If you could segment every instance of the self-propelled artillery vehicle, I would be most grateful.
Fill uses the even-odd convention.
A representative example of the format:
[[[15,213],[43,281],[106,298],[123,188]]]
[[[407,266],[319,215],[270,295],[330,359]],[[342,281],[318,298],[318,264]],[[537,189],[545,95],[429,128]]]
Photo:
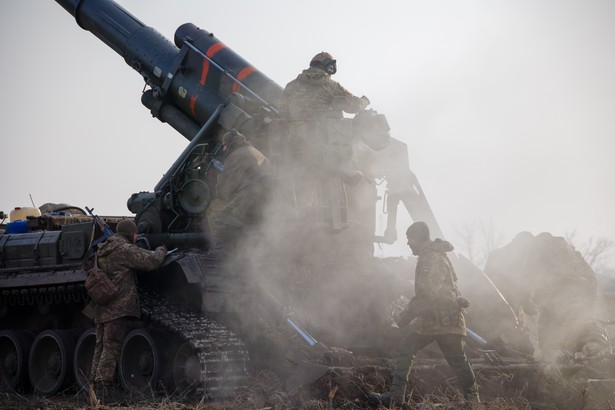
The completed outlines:
[[[143,315],[126,337],[117,373],[124,388],[141,391],[176,391],[195,390],[211,397],[228,395],[235,387],[246,385],[252,369],[267,365],[287,374],[290,381],[315,370],[302,361],[306,354],[316,356],[328,345],[360,349],[383,344],[377,324],[382,322],[390,301],[411,286],[400,278],[410,267],[373,257],[373,243],[394,243],[398,203],[405,205],[413,220],[427,221],[435,236],[442,235],[415,175],[409,169],[406,145],[390,136],[386,118],[371,109],[350,118],[331,118],[322,128],[323,155],[345,165],[352,163],[364,177],[354,185],[347,184],[327,167],[310,164],[316,171],[309,176],[297,171],[296,153],[289,153],[288,125],[277,109],[283,89],[210,33],[190,23],[178,27],[172,43],[111,0],[56,0],[76,21],[124,58],[125,62],[144,78],[147,88],[140,98],[152,115],[182,134],[190,143],[152,191],[135,193],[127,201],[139,230],[139,245],[151,249],[162,243],[175,251],[159,271],[138,276]],[[38,394],[55,395],[74,379],[81,388],[86,385],[94,342],[92,320],[82,313],[89,301],[82,285],[92,261],[92,246],[103,234],[91,217],[47,214],[27,219],[27,232],[0,235],[0,358],[2,389],[33,388]],[[241,132],[272,161],[275,171],[271,179],[267,212],[258,226],[242,227],[242,241],[229,249],[213,249],[216,174],[222,171],[221,137],[232,128]],[[386,197],[387,226],[382,236],[374,236],[376,208],[381,196]],[[287,247],[292,237],[301,247]],[[118,219],[106,218],[112,229]]]

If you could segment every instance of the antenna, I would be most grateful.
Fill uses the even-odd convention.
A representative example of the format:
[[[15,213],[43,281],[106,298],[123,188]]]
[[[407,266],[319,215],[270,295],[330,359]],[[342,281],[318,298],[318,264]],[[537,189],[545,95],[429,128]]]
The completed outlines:
[[[32,204],[34,208],[37,208],[36,205],[35,205],[31,194],[29,194],[30,199]]]

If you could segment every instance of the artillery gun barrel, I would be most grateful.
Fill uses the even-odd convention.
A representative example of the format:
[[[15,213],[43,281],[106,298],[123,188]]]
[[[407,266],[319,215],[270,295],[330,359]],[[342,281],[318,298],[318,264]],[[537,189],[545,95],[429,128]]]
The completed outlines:
[[[125,59],[128,64],[136,70],[147,76],[147,80],[156,85],[162,85],[166,73],[177,56],[178,50],[171,42],[154,29],[147,26],[116,3],[109,0],[55,0],[67,11],[74,16],[80,27],[92,33]]]
[[[74,17],[79,26],[93,34],[124,58],[127,64],[142,75],[146,83],[151,89],[143,93],[141,100],[156,118],[169,124],[190,141],[221,104],[225,104],[233,93],[240,93],[257,100],[274,111],[283,89],[207,31],[201,29],[190,23],[184,24],[177,29],[173,43],[151,27],[147,26],[112,0],[55,0]]]

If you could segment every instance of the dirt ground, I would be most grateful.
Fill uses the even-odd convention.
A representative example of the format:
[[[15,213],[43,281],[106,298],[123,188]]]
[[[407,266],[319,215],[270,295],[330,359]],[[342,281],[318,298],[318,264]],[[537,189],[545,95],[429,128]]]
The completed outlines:
[[[309,410],[386,408],[370,406],[367,396],[370,391],[383,392],[388,389],[392,368],[392,362],[374,365],[362,365],[349,368],[334,368],[327,374],[312,384],[304,385],[292,394],[284,390],[282,381],[270,372],[262,372],[255,377],[252,384],[224,402],[210,403],[201,399],[183,400],[167,396],[160,396],[146,400],[127,397],[124,403],[114,406],[88,406],[85,394],[69,392],[50,398],[35,397],[13,393],[4,393],[0,396],[2,409],[110,409],[172,409],[183,410],[256,409],[304,409]],[[559,372],[550,374],[539,366],[520,363],[497,368],[488,364],[474,363],[484,409],[506,410],[511,409],[566,409],[599,408],[587,404],[586,389],[587,379],[591,376],[581,368],[567,374]],[[447,364],[440,359],[416,360],[410,385],[413,389],[407,393],[408,405],[404,408],[417,409],[460,409],[465,405],[455,385],[455,378]]]

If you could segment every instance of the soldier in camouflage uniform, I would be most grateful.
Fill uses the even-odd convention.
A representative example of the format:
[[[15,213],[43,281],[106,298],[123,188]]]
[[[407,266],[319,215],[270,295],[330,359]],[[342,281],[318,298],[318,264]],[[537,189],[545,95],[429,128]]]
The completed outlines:
[[[413,359],[418,351],[432,342],[436,341],[448,363],[456,373],[463,392],[468,403],[476,403],[480,402],[474,373],[466,357],[463,345],[463,338],[466,334],[465,320],[461,309],[469,306],[468,301],[458,295],[457,278],[452,265],[446,254],[454,249],[451,243],[439,239],[431,240],[428,226],[423,222],[416,222],[407,229],[408,244],[414,255],[418,256],[415,279],[415,294],[408,307],[400,316],[398,324],[404,326],[416,319],[409,333],[402,339],[391,386],[389,392],[383,394],[373,393],[369,396],[378,403],[389,404],[393,402],[400,404],[404,403],[406,387]]]
[[[280,113],[289,120],[318,120],[324,118],[339,118],[343,116],[342,112],[357,113],[366,108],[370,101],[366,96],[356,97],[330,77],[337,72],[336,60],[328,53],[322,52],[313,57],[309,68],[305,70],[286,86],[280,104]]]
[[[337,72],[336,60],[328,53],[322,52],[313,57],[308,68],[286,85],[280,103],[280,114],[289,122],[289,149],[294,155],[293,161],[315,170],[321,169],[324,174],[336,172],[349,183],[355,184],[362,175],[355,169],[342,169],[349,166],[345,162],[349,162],[348,153],[335,152],[337,144],[333,141],[337,136],[335,128],[341,125],[344,112],[353,114],[361,111],[369,105],[369,99],[364,96],[358,98],[330,77]],[[350,147],[348,140],[344,146]]]
[[[286,85],[279,104],[281,116],[285,119],[288,128],[284,151],[287,157],[287,166],[282,165],[284,175],[290,177],[290,195],[294,207],[301,218],[329,223],[334,230],[339,230],[347,215],[346,190],[343,183],[356,186],[363,178],[363,173],[359,170],[353,160],[352,133],[352,121],[344,117],[344,112],[352,114],[360,112],[368,106],[370,100],[365,96],[357,97],[330,77],[337,72],[336,60],[327,52],[322,52],[315,55],[310,62],[309,67]]]
[[[110,392],[115,391],[114,376],[117,363],[120,356],[123,340],[126,334],[129,318],[139,318],[141,309],[136,284],[136,270],[152,271],[160,267],[166,256],[167,249],[164,245],[159,247],[153,252],[139,248],[134,244],[137,237],[137,227],[132,220],[122,220],[117,225],[116,234],[99,245],[97,253],[99,266],[107,273],[118,288],[117,296],[108,305],[99,305],[95,306],[96,339],[95,350],[93,358],[90,378],[94,383],[97,396],[114,396]]]
[[[261,219],[267,197],[269,178],[272,174],[272,169],[269,160],[247,140],[245,136],[235,130],[230,130],[223,136],[224,162],[224,170],[217,177],[216,189],[218,197],[223,202],[223,208],[214,219],[217,226],[216,243],[216,248],[228,247],[236,241],[238,235],[245,227],[255,225]]]

